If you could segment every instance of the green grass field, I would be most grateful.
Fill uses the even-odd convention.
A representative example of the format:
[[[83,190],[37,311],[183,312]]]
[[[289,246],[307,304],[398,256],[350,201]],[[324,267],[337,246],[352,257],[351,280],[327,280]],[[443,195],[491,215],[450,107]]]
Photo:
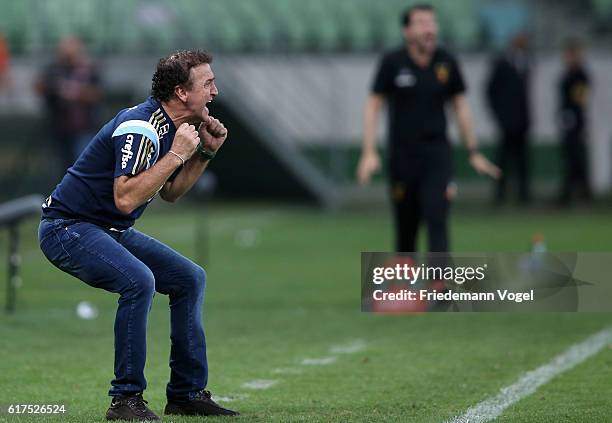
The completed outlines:
[[[242,412],[239,422],[443,422],[496,393],[525,372],[544,364],[573,344],[612,324],[611,314],[441,314],[388,316],[360,313],[360,251],[389,251],[391,236],[387,212],[383,209],[326,214],[309,208],[266,205],[229,205],[212,207],[206,215],[193,206],[175,205],[148,211],[136,226],[194,259],[205,254],[195,235],[204,224],[209,230],[204,266],[209,274],[204,313],[210,365],[210,388],[215,396],[233,399],[225,404]],[[13,315],[0,314],[0,403],[5,411],[8,404],[66,404],[66,416],[45,418],[0,414],[0,421],[17,422],[65,421],[78,422],[102,421],[109,402],[107,393],[113,365],[113,321],[117,297],[91,288],[53,268],[36,248],[35,221],[23,226],[23,285],[18,294],[18,311]],[[476,207],[455,210],[452,219],[452,241],[455,251],[525,251],[534,232],[542,232],[551,251],[604,251],[610,249],[610,218],[607,209],[566,211],[509,209],[496,212]],[[608,348],[554,379],[532,395],[506,409],[498,422],[608,422],[612,413],[612,349]],[[149,387],[144,395],[156,413],[163,412],[165,386],[169,373],[169,321],[167,298],[157,294],[149,322],[147,376]],[[96,320],[78,320],[74,310],[79,301],[90,301],[100,310]],[[276,384],[265,390],[251,390],[241,386],[252,380],[276,380]],[[303,365],[303,359],[327,359],[327,365]],[[353,352],[337,353],[337,346],[355,347]],[[191,422],[197,418],[172,418],[164,421]],[[2,252],[6,253],[6,237],[2,234]]]

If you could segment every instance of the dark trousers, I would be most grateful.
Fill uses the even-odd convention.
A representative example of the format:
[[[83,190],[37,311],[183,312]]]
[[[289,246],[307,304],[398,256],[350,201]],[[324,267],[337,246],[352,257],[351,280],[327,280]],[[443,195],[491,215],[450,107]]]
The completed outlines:
[[[391,156],[391,169],[390,192],[395,228],[395,247],[397,252],[416,252],[418,228],[423,221],[426,225],[428,230],[428,251],[433,252],[448,252],[449,248],[448,222],[449,202],[447,195],[447,190],[452,174],[452,156],[450,146],[446,143],[434,143],[422,145],[406,154]]]
[[[507,182],[511,167],[515,168],[518,181],[518,192],[520,202],[527,203],[530,199],[529,151],[527,137],[527,132],[524,130],[505,130],[502,135],[501,141],[498,147],[497,156],[497,164],[502,171],[502,176],[497,180],[495,200],[499,203],[503,203],[506,198]]]
[[[584,199],[590,200],[592,195],[588,179],[587,154],[587,150],[584,138],[584,133],[581,131],[568,131],[562,135],[562,162],[564,167],[563,172],[563,180],[560,195],[560,201],[566,203],[570,201],[573,193],[578,190]]]
[[[119,295],[115,324],[115,375],[109,395],[116,396],[142,392],[147,384],[144,375],[146,355],[146,332],[148,316],[155,291],[169,296],[171,321],[171,347],[170,362],[171,374],[167,389],[167,398],[183,400],[206,386],[208,375],[205,337],[201,320],[201,316],[206,276],[202,268],[158,241],[132,228],[120,233],[84,221],[57,219],[42,219],[39,228],[40,247],[47,258],[58,268],[80,279],[87,284]]]

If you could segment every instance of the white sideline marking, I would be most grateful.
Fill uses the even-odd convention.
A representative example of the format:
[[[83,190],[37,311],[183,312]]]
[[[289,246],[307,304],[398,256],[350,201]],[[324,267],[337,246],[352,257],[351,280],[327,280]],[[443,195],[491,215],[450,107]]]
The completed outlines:
[[[330,357],[312,358],[306,358],[302,360],[301,364],[304,365],[328,365],[336,362],[337,361],[337,357],[333,356],[328,356]]]
[[[482,423],[490,421],[500,416],[505,409],[522,399],[532,394],[541,386],[545,384],[558,375],[574,367],[600,351],[607,346],[612,343],[612,327],[603,330],[591,336],[582,342],[572,346],[564,352],[554,358],[550,362],[524,374],[514,383],[501,389],[496,396],[489,398],[470,408],[462,415],[447,421],[449,423]]]
[[[245,389],[258,390],[264,390],[269,388],[277,384],[279,380],[255,380],[247,382],[246,382],[241,385],[241,387]]]
[[[366,348],[366,343],[362,340],[356,340],[349,343],[334,346],[330,348],[330,352],[336,354],[350,354],[358,352]]]
[[[277,374],[301,374],[302,372],[302,370],[297,368],[276,368],[272,370],[272,373]]]
[[[336,354],[351,354],[363,350],[366,346],[366,342],[360,338],[355,340],[349,341],[342,344],[334,345],[330,347],[329,352]],[[272,380],[263,379],[259,380],[254,380],[241,384],[240,387],[244,389],[255,390],[265,390],[279,383],[279,380]],[[301,366],[312,366],[329,365],[335,363],[339,358],[335,355],[315,358],[304,358],[301,362]],[[302,368],[290,367],[278,368],[271,369],[273,374],[295,375],[303,373]],[[225,402],[239,400],[248,397],[248,395],[242,395],[238,394],[224,397],[217,397],[216,400]]]

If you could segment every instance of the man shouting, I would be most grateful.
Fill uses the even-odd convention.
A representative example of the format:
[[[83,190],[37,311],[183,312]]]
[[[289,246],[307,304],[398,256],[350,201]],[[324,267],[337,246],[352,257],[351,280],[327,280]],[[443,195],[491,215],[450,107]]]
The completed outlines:
[[[40,246],[46,257],[57,267],[93,287],[120,294],[114,329],[115,343],[114,377],[109,393],[113,398],[106,415],[109,420],[159,420],[147,406],[142,396],[147,384],[144,376],[147,320],[155,291],[169,296],[171,320],[170,380],[166,389],[168,401],[164,414],[187,415],[238,415],[214,402],[206,389],[208,374],[205,337],[201,319],[206,273],[201,267],[160,242],[131,227],[157,193],[166,201],[174,202],[190,190],[226,139],[227,131],[222,123],[209,115],[207,105],[218,93],[210,64],[213,57],[201,51],[181,51],[160,60],[152,79],[152,95],[145,102],[120,112],[98,132],[43,205],[43,214],[39,229]]]

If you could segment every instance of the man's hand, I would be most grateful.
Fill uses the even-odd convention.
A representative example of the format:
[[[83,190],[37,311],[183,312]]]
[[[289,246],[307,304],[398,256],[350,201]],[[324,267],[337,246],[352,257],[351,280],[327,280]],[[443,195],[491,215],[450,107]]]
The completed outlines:
[[[216,152],[223,144],[227,138],[228,132],[224,125],[218,119],[208,116],[206,120],[201,123],[198,129],[198,134],[201,140],[203,148],[211,152]]]
[[[469,161],[471,165],[476,171],[477,173],[487,175],[495,179],[499,179],[502,173],[500,169],[488,160],[485,156],[478,152],[474,152],[470,154]]]
[[[180,156],[186,161],[194,154],[200,142],[199,134],[194,125],[186,123],[181,124],[176,133],[171,148],[171,150]]]
[[[366,153],[363,153],[360,159],[357,170],[357,175],[358,181],[360,185],[366,185],[370,182],[372,175],[376,173],[380,170],[381,166],[380,160],[379,156],[377,152],[370,152]]]
[[[164,200],[173,202],[190,190],[206,168],[210,159],[202,159],[201,154],[197,154],[195,159],[189,160],[181,170],[173,181],[165,183],[160,195]],[[228,131],[220,121],[214,118],[204,115],[204,119],[199,126],[195,136],[196,144],[196,151],[203,147],[210,153],[215,153],[221,146],[227,137]],[[194,132],[194,126],[190,126]]]
[[[465,94],[458,94],[453,97],[453,104],[455,111],[459,128],[466,148],[470,151],[469,162],[476,172],[482,175],[487,175],[497,180],[501,175],[501,170],[493,164],[484,156],[476,150],[477,140],[475,135],[470,111]]]

